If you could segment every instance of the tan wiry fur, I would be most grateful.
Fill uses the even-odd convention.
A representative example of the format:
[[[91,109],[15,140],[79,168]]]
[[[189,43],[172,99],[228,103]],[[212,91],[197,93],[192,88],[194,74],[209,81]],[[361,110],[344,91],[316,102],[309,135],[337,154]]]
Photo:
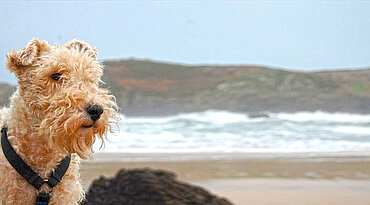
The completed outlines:
[[[9,140],[20,157],[35,171],[43,178],[47,179],[63,158],[68,154],[72,154],[71,163],[61,182],[54,188],[49,204],[68,205],[78,204],[84,197],[84,193],[80,183],[79,164],[79,157],[84,158],[90,157],[92,153],[92,146],[96,137],[101,138],[103,142],[107,132],[111,130],[111,124],[117,121],[117,107],[113,96],[109,95],[108,91],[99,87],[103,70],[102,65],[96,60],[97,54],[97,49],[80,40],[74,40],[63,46],[55,45],[49,45],[46,41],[41,42],[37,39],[32,39],[24,48],[18,51],[12,51],[7,54],[7,68],[17,76],[19,87],[11,98],[10,107],[0,109],[0,126],[7,125]],[[0,204],[18,204],[27,205],[35,204],[36,196],[36,191],[34,187],[27,183],[25,179],[13,169],[0,150]],[[91,125],[92,121],[86,112],[86,108],[92,105],[100,105],[104,111],[100,119],[90,128],[81,127]],[[62,74],[61,80],[55,81],[50,76],[56,73]],[[45,184],[41,187],[41,191],[50,191],[49,186]]]

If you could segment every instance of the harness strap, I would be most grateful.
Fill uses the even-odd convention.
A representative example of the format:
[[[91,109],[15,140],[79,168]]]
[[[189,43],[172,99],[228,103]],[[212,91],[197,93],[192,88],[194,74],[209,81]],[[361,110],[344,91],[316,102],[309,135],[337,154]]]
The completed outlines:
[[[71,156],[67,155],[60,163],[57,167],[51,174],[48,180],[44,180],[24,162],[20,156],[19,156],[11,145],[8,139],[6,127],[5,124],[1,131],[2,134],[1,139],[1,144],[4,155],[9,162],[16,171],[27,180],[27,182],[33,186],[34,186],[38,191],[45,182],[52,188],[56,186],[62,179],[68,168],[71,160]],[[42,199],[46,198],[46,194],[48,200],[50,194],[45,192],[45,197],[41,192],[37,198],[41,197]]]
[[[35,187],[38,190],[44,183],[44,182],[39,175],[30,168],[16,153],[9,141],[7,135],[7,128],[4,126],[1,131],[2,135],[1,139],[1,143],[4,155],[15,170],[26,179],[28,183]]]
[[[50,177],[48,178],[47,183],[51,188],[55,187],[62,179],[68,168],[71,160],[71,156],[69,155],[67,155],[60,163],[56,169],[52,172]]]

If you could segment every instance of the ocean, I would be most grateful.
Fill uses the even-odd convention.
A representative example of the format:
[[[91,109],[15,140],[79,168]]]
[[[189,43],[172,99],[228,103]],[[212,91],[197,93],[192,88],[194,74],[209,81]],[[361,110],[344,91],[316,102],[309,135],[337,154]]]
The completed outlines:
[[[98,140],[94,146],[97,152],[141,153],[261,153],[335,153],[342,152],[361,155],[370,152],[370,115],[352,114],[345,113],[309,112],[285,113],[268,113],[269,118],[249,118],[247,114],[216,110],[209,110],[203,112],[187,113],[164,117],[129,117],[122,115],[119,124],[119,131],[113,134],[109,134],[104,149],[99,149],[101,144]]]

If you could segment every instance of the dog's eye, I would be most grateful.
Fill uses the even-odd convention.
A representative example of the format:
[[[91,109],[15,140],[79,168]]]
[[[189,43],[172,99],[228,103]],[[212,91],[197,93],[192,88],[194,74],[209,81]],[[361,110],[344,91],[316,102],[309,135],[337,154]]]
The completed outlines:
[[[56,74],[52,74],[50,77],[55,81],[57,81],[61,80],[61,78],[62,74],[58,73],[54,73]]]

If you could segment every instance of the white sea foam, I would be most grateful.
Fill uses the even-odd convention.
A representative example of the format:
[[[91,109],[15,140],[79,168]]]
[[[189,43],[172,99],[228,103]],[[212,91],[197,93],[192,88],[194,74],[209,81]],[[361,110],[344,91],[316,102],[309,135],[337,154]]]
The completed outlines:
[[[332,127],[331,130],[335,132],[351,134],[361,135],[365,135],[370,136],[370,127],[366,127],[352,126],[339,126],[337,127]]]
[[[286,113],[270,113],[271,118],[248,118],[247,114],[222,111],[210,110],[205,112],[181,114],[167,117],[130,117],[122,116],[120,123],[120,133],[109,135],[110,142],[106,142],[106,147],[102,152],[164,153],[172,153],[233,152],[242,152],[247,153],[251,152],[282,153],[291,153],[308,152],[312,153],[321,152],[370,152],[370,115],[365,115],[341,113],[312,112]],[[100,142],[94,146],[99,147]]]
[[[292,121],[299,122],[308,122],[312,121],[321,122],[328,122],[349,123],[370,123],[370,115],[351,114],[345,113],[330,113],[319,111],[315,111],[317,112],[307,112],[289,113],[285,113],[273,114],[273,116],[279,119]]]
[[[165,123],[182,120],[185,120],[197,122],[214,123],[216,124],[233,123],[242,121],[246,121],[248,119],[247,115],[238,113],[233,113],[225,111],[216,111],[211,110],[207,111],[198,113],[189,113],[179,114],[174,116],[164,117],[147,117],[129,118],[125,118],[128,122],[137,123],[151,123],[155,124],[159,123],[160,124]]]

